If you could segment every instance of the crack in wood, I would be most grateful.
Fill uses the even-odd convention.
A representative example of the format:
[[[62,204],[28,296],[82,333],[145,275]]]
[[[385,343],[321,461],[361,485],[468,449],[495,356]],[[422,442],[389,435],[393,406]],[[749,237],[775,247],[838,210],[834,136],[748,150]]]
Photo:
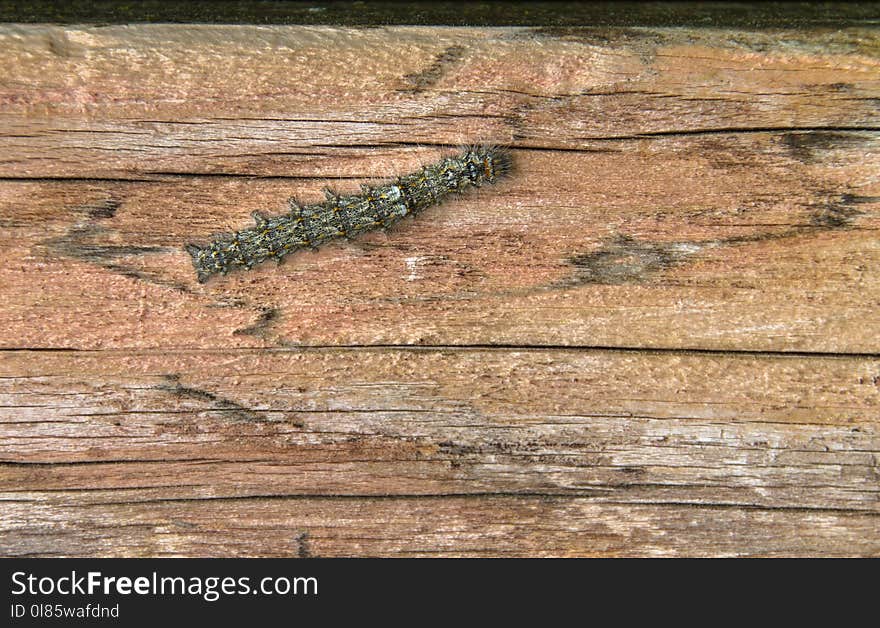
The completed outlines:
[[[180,374],[168,374],[163,376],[167,383],[155,386],[155,389],[167,392],[179,398],[210,402],[215,405],[215,409],[229,411],[231,416],[235,419],[248,422],[264,422],[263,418],[251,409],[238,403],[222,397],[205,390],[180,384]]]
[[[795,159],[807,164],[818,162],[826,154],[834,150],[851,149],[858,147],[873,139],[875,133],[879,130],[874,128],[857,129],[841,127],[842,128],[830,129],[794,130],[781,133],[780,138],[781,142]],[[870,132],[870,139],[858,131]]]
[[[119,260],[123,258],[177,252],[176,248],[154,245],[109,244],[105,242],[115,238],[119,232],[103,225],[99,222],[114,218],[123,203],[114,197],[73,207],[72,212],[84,215],[84,219],[71,225],[63,235],[41,241],[39,245],[50,254],[86,262],[127,277],[173,289],[185,293],[191,292],[188,286],[166,279],[157,273],[136,268]]]
[[[254,409],[206,390],[194,387],[183,385],[179,374],[167,374],[163,377],[167,383],[154,386],[154,389],[170,393],[177,398],[208,402],[212,403],[215,407],[210,409],[223,411],[235,420],[251,423],[277,423],[277,421],[270,420]],[[305,425],[301,420],[289,420],[285,423],[301,428]]]
[[[250,326],[234,330],[232,335],[247,335],[259,337],[265,337],[272,326],[280,319],[281,311],[275,307],[261,307],[257,320]]]
[[[317,556],[311,552],[310,536],[308,531],[304,531],[296,536],[295,540],[297,547],[297,556],[300,558],[312,558]]]
[[[441,52],[427,68],[415,73],[404,75],[403,80],[411,86],[406,91],[417,93],[422,91],[438,82],[448,70],[450,66],[455,64],[463,58],[466,47],[458,45],[454,45],[448,47]]]
[[[566,288],[586,284],[599,284],[616,285],[642,283],[656,275],[684,262],[689,258],[707,249],[801,236],[822,231],[846,229],[852,227],[854,219],[863,213],[854,206],[861,204],[877,202],[880,197],[862,196],[849,193],[830,194],[827,199],[809,205],[809,225],[796,225],[777,232],[763,232],[717,239],[664,242],[639,241],[627,235],[620,235],[598,250],[574,256],[567,260],[575,268],[570,276],[551,284],[550,288]]]

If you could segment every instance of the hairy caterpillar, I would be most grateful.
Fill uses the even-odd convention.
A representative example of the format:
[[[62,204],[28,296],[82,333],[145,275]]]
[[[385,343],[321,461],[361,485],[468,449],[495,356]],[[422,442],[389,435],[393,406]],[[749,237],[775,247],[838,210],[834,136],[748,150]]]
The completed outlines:
[[[494,182],[510,170],[512,163],[510,153],[505,149],[493,146],[476,146],[466,148],[459,154],[400,177],[391,183],[375,186],[362,185],[359,195],[339,195],[325,189],[326,202],[303,206],[290,199],[290,212],[279,216],[266,216],[259,212],[252,214],[257,225],[231,234],[219,234],[206,247],[188,243],[185,248],[191,256],[200,284],[216,273],[225,274],[236,269],[249,269],[265,260],[280,260],[286,255],[302,248],[315,248],[334,238],[350,238],[374,229],[388,227],[407,215],[411,215],[439,202],[448,194]]]

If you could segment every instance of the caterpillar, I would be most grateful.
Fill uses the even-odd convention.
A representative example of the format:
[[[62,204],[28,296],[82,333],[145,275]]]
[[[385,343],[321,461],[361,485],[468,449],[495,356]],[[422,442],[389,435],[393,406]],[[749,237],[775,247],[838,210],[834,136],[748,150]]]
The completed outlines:
[[[414,214],[442,201],[449,194],[495,181],[509,172],[512,165],[511,155],[506,149],[489,145],[466,147],[458,154],[387,183],[375,186],[362,185],[360,195],[339,195],[325,188],[326,201],[322,203],[302,206],[293,199],[289,199],[289,213],[276,216],[268,216],[258,211],[252,214],[256,225],[230,234],[217,234],[208,245],[188,244],[184,247],[192,258],[199,282],[203,283],[216,274],[224,274],[237,269],[249,269],[269,259],[280,261],[284,256],[304,248],[315,249],[326,242],[338,238],[351,238],[371,230],[389,227],[404,217]]]

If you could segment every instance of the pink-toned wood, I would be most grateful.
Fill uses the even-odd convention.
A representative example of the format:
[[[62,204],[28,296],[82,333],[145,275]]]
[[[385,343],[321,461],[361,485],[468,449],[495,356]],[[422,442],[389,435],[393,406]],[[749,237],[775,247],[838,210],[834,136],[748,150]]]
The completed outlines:
[[[0,471],[0,553],[7,555],[490,555],[551,556],[876,555],[880,550],[880,246],[880,144],[876,119],[880,91],[877,30],[758,32],[658,29],[606,32],[599,29],[346,28],[162,25],[93,27],[0,25]],[[396,228],[199,285],[183,245],[250,224],[252,211],[282,212],[289,196],[315,201],[324,185],[346,192],[365,182],[408,172],[472,141],[510,145],[517,169],[507,181],[451,200]]]

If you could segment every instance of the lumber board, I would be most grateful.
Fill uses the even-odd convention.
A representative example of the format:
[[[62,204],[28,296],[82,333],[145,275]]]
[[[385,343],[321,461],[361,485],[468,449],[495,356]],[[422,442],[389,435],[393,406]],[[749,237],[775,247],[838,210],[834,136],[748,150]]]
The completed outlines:
[[[7,520],[16,524],[6,537],[7,548],[21,556],[180,557],[360,557],[765,557],[878,555],[876,516],[849,512],[714,508],[701,509],[686,505],[626,505],[597,503],[584,498],[497,496],[476,499],[461,496],[444,498],[261,498],[243,501],[131,503],[125,500],[92,508],[14,503],[4,505]]]
[[[0,513],[0,556],[873,556],[880,554],[880,165],[880,34],[866,21],[837,28],[561,27],[327,26],[184,24],[0,24]],[[282,213],[290,197],[314,203],[326,185],[341,192],[412,171],[475,141],[509,146],[516,167],[509,178],[436,206],[393,228],[199,284],[183,245],[251,225],[250,212]]]
[[[0,61],[11,70],[2,81],[0,213],[3,217],[1,346],[47,348],[212,347],[399,344],[601,346],[877,353],[880,334],[877,229],[880,204],[877,31],[859,28],[790,39],[781,34],[645,29],[612,42],[591,31],[549,33],[534,29],[163,26],[70,28],[19,25],[3,27]],[[432,209],[393,231],[298,254],[283,266],[230,275],[200,287],[182,246],[249,225],[251,211],[283,212],[288,196],[314,202],[325,184],[349,192],[358,184],[412,171],[461,143],[489,141],[511,145],[517,169],[511,180]],[[36,329],[30,322],[37,311],[47,324]]]
[[[255,501],[273,521],[288,506],[298,534],[327,535],[316,554],[427,555],[447,548],[453,555],[601,555],[750,554],[871,554],[877,551],[880,504],[880,435],[876,419],[880,400],[880,359],[799,357],[562,350],[315,349],[311,350],[154,353],[74,352],[18,352],[4,361],[0,375],[3,433],[0,498],[17,512],[31,509],[36,521],[9,514],[4,520],[11,549],[33,544],[33,552],[118,554],[178,551],[202,555],[219,549],[198,542],[217,509],[227,509],[216,533],[228,554],[283,556],[297,550],[290,537],[280,546],[248,537],[266,523],[258,513],[242,530],[237,508],[247,513]],[[555,540],[542,548],[543,535],[499,543],[491,533],[497,504],[515,520],[522,509],[549,509],[546,533]],[[597,537],[594,520],[562,524],[570,511],[627,519],[619,545]],[[368,520],[436,508],[435,515],[419,525],[424,534],[404,543],[406,520],[398,531]],[[765,537],[813,520],[835,522],[809,540],[782,540],[775,546]],[[651,528],[654,536],[701,517],[710,519],[692,537],[678,535],[641,546],[631,537]],[[722,531],[727,509],[737,512],[725,534],[738,541],[712,548],[708,538]],[[371,512],[339,530],[339,508]],[[190,522],[200,532],[169,533],[166,517]],[[346,546],[339,536],[363,534],[376,524],[370,543]],[[122,524],[95,532],[88,523],[90,516]],[[460,523],[459,533],[444,532],[448,516]],[[66,523],[61,535],[47,513],[54,512]],[[527,537],[532,518],[517,522]],[[455,544],[473,534],[473,543]],[[668,515],[676,521],[658,525]]]

